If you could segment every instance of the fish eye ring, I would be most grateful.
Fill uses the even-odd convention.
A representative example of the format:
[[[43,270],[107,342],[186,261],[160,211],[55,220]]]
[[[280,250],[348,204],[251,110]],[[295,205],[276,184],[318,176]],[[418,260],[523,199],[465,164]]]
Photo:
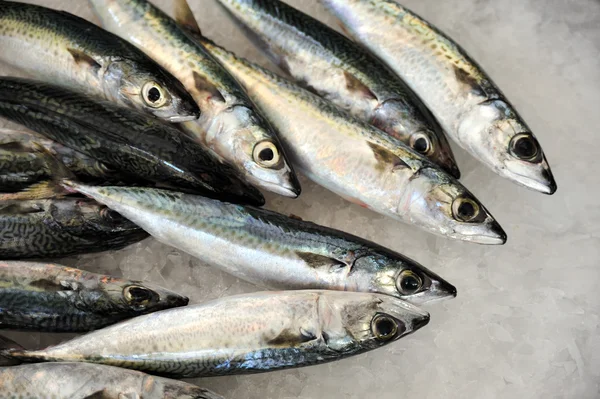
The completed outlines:
[[[511,154],[515,157],[522,160],[529,161],[533,161],[537,159],[540,151],[537,141],[532,134],[528,133],[521,133],[516,135],[511,139],[509,147]]]
[[[152,291],[144,287],[136,285],[129,285],[123,289],[123,294],[127,302],[134,304],[138,306],[143,306],[147,305],[150,301],[152,297]]]
[[[145,83],[142,89],[142,94],[144,102],[150,107],[157,108],[163,106],[166,102],[166,98],[163,88],[155,82],[150,81]]]
[[[410,145],[412,149],[419,153],[425,155],[430,155],[433,151],[433,145],[432,141],[429,136],[421,132],[411,135],[410,140]]]
[[[371,330],[377,340],[384,341],[388,341],[392,339],[397,335],[398,331],[398,325],[395,319],[387,315],[383,314],[378,314],[371,320]]]
[[[280,154],[278,149],[276,145],[270,141],[261,141],[254,146],[253,153],[253,159],[259,166],[267,168],[272,167],[278,164],[280,160]]]
[[[469,198],[465,197],[459,197],[454,200],[452,206],[452,210],[454,218],[462,222],[470,222],[476,219],[480,212],[480,208],[478,204],[473,200]]]
[[[396,284],[398,290],[401,294],[406,295],[410,295],[414,294],[420,290],[423,285],[423,281],[420,276],[411,270],[403,270],[398,276]]]

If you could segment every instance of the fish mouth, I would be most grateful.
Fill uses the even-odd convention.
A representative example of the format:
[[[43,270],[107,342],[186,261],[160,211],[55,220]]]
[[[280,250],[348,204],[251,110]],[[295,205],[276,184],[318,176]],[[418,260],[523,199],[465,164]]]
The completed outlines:
[[[423,315],[412,320],[412,332],[414,332],[425,326],[429,323],[430,319],[430,317],[429,313],[427,313]]]
[[[507,235],[497,221],[493,220],[485,226],[487,231],[477,234],[462,234],[456,237],[464,241],[472,242],[477,244],[488,245],[504,245],[507,240]]]
[[[283,183],[273,182],[254,177],[256,181],[255,184],[256,185],[263,189],[276,194],[290,198],[297,198],[301,193],[301,187],[299,181],[295,178],[290,178],[287,182]]]
[[[200,117],[197,115],[176,115],[166,118],[167,122],[174,123],[179,123],[183,122],[192,121],[197,119]]]

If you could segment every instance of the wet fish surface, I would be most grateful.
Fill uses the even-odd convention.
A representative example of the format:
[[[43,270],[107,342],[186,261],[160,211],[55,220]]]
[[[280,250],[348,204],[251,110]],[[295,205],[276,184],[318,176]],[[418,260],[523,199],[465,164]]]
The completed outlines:
[[[220,298],[204,304],[172,309],[134,318],[43,350],[33,351],[14,349],[0,351],[4,358],[26,361],[75,361],[112,365],[175,377],[189,377],[252,373],[324,363],[375,349],[416,331],[428,323],[429,314],[401,300],[384,295],[335,291],[302,290],[297,291],[261,292]]]
[[[171,291],[145,282],[126,280],[53,264],[0,261],[0,329],[9,329],[54,332],[84,332],[104,327],[125,319],[174,307],[187,305],[189,299]]]
[[[32,185],[52,178],[52,173],[47,164],[47,158],[48,154],[55,157],[81,181],[85,182],[112,183],[122,182],[131,184],[140,183],[140,179],[135,179],[130,176],[122,174],[97,160],[39,135],[23,131],[7,129],[0,129],[0,192],[14,192],[22,190]],[[41,145],[49,154],[40,153],[39,148],[35,148],[37,144]]]
[[[148,234],[134,224],[117,213],[91,200],[74,198],[36,200],[16,202],[0,203],[0,259],[13,259],[63,257],[77,254],[99,252],[114,249],[119,249],[146,238]]]
[[[456,288],[426,268],[402,255],[363,239],[343,232],[262,209],[235,205],[192,195],[149,188],[97,187],[68,183],[75,190],[104,204],[131,220],[160,241],[190,254],[213,266],[259,286],[278,289],[323,289],[382,293],[403,299],[417,304],[456,296]]]
[[[0,399],[30,398],[83,399],[99,398],[108,399],[222,399],[222,397],[206,389],[183,382],[149,375],[136,371],[108,366],[80,363],[44,363],[0,368]]]
[[[143,113],[122,107],[106,101],[96,101],[84,95],[55,86],[26,79],[0,77],[0,116],[20,124],[66,146],[92,157],[117,170],[142,179],[235,202],[245,202],[262,206],[264,199],[259,191],[242,180],[234,169],[218,160],[210,153],[172,126]]]
[[[0,61],[18,68],[37,79],[74,89],[130,107],[145,111],[170,122],[180,122],[196,119],[200,113],[198,106],[180,82],[134,46],[88,21],[64,11],[59,11],[35,5],[3,0],[0,4]]]
[[[446,132],[463,148],[500,175],[519,184],[546,194],[554,194],[557,186],[541,146],[526,123],[487,74],[456,42],[419,16],[392,0],[320,0],[343,24],[346,31],[382,60],[414,90],[434,114]]]
[[[106,29],[132,42],[180,80],[195,99],[201,110],[201,117],[196,121],[187,122],[182,125],[184,131],[219,157],[237,168],[246,180],[257,187],[289,197],[297,197],[301,190],[300,185],[275,132],[265,118],[255,110],[254,106],[237,82],[192,38],[188,32],[162,11],[145,0],[89,0]]]
[[[398,140],[369,125],[354,118],[322,98],[258,66],[236,56],[206,39],[199,38],[214,57],[225,66],[247,91],[254,102],[269,118],[276,128],[296,167],[312,180],[352,202],[442,236],[484,244],[503,244],[506,240],[506,235],[498,223],[476,198],[454,178]]]
[[[324,24],[279,0],[219,0],[220,4],[246,28],[276,64],[305,87],[314,91],[359,119],[375,126],[402,141],[416,151],[426,156],[456,178],[461,176],[448,142],[439,124],[414,93],[382,63],[354,42]]]

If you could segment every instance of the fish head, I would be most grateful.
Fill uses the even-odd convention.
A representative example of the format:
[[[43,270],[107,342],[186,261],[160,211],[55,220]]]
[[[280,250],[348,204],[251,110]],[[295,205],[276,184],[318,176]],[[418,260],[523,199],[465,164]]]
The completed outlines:
[[[416,304],[422,304],[443,299],[456,297],[457,291],[454,286],[436,274],[414,261],[402,255],[381,247],[380,251],[362,256],[354,261],[353,269],[367,271],[367,275],[372,276],[370,291],[388,295]]]
[[[547,194],[552,194],[556,191],[557,186],[548,163],[539,142],[521,118],[509,104],[501,100],[489,100],[479,104],[463,117],[458,128],[461,142],[482,161],[490,166],[499,174],[531,189]]]
[[[373,349],[394,341],[415,331],[427,324],[430,317],[428,313],[402,300],[385,295],[361,293],[332,292],[320,297],[318,308],[321,326],[321,334],[326,343],[328,348],[338,353],[356,353],[366,350]]]
[[[409,219],[412,223],[436,234],[456,239],[483,244],[504,244],[506,240],[506,234],[495,219],[473,194],[468,191],[464,186],[441,170],[432,166],[423,166],[411,179],[403,194],[400,204],[401,212],[407,214]]]
[[[126,104],[131,107],[147,112],[159,118],[173,123],[194,120],[200,116],[200,109],[196,102],[186,90],[181,82],[163,70],[153,61],[143,65],[139,63],[124,58],[111,61],[104,73],[105,92],[108,97],[118,102]]]
[[[101,295],[94,299],[94,308],[106,313],[126,313],[134,316],[170,308],[188,305],[189,299],[174,292],[164,288],[149,283],[116,279],[102,280],[100,284]]]
[[[420,122],[409,114],[416,111],[406,101],[391,99],[385,101],[378,106],[371,121],[373,125],[405,143],[416,152],[426,157],[439,166],[455,178],[460,178],[460,172],[457,165],[451,148],[441,128],[434,119],[433,116],[429,115],[429,125]]]
[[[233,160],[236,165],[243,165],[242,170],[247,180],[254,186],[288,197],[297,198],[301,191],[300,184],[292,167],[288,161],[282,146],[271,128],[265,128],[269,124],[264,120],[257,120],[255,111],[241,105],[237,105],[232,107],[219,118],[220,140],[215,145],[219,146],[217,152],[223,155],[226,159]]]

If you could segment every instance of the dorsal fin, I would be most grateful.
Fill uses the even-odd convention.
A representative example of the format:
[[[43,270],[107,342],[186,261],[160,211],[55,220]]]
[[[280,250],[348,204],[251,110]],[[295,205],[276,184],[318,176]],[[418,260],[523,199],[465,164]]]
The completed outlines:
[[[350,73],[344,70],[343,74],[346,81],[346,87],[350,92],[358,94],[361,96],[369,99],[378,100],[377,96],[364,84],[360,80]]]
[[[190,8],[187,0],[172,0],[174,9],[174,18],[178,24],[182,26],[189,31],[197,34],[201,36],[201,31],[199,26]]]

